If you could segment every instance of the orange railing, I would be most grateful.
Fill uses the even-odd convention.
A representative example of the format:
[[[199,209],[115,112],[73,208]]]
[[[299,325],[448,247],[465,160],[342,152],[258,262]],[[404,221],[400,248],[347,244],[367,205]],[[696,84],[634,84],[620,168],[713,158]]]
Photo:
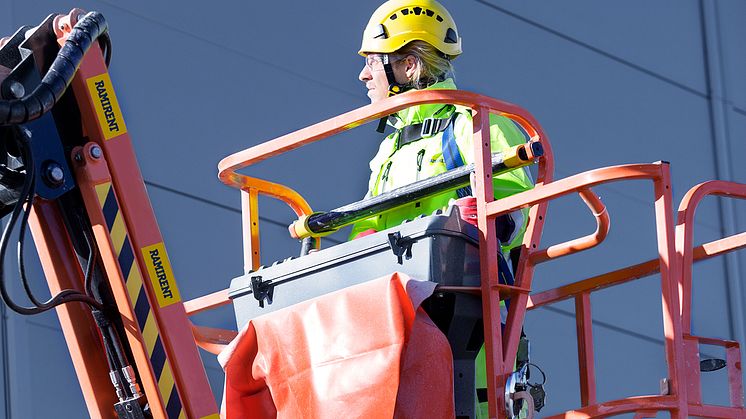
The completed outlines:
[[[455,90],[431,90],[393,97],[385,101],[363,107],[233,154],[223,159],[218,166],[220,180],[226,184],[242,190],[245,268],[256,269],[259,265],[258,219],[256,213],[256,195],[263,194],[282,200],[290,205],[298,216],[311,214],[311,210],[306,202],[298,193],[287,187],[244,175],[237,171],[269,158],[357,127],[409,107],[426,103],[446,103],[467,106],[478,112],[482,110],[506,116],[512,119],[522,127],[532,139],[544,139],[543,134],[532,116],[518,106],[473,93]],[[553,169],[553,161],[548,142],[544,146],[545,157],[540,167],[539,179],[550,182]]]
[[[498,381],[488,382],[489,405],[495,415],[495,406],[504,404],[501,388],[509,371],[503,358],[501,344],[493,348],[491,336],[501,336],[499,310],[493,307],[500,299],[499,290],[504,286],[497,283],[497,259],[485,255],[497,255],[497,244],[495,239],[485,240],[484,237],[495,237],[494,223],[488,223],[483,207],[493,199],[491,184],[491,171],[490,114],[498,114],[510,118],[526,132],[531,140],[542,142],[545,155],[539,160],[536,186],[552,181],[553,157],[551,147],[540,126],[530,114],[518,106],[474,93],[455,90],[428,90],[396,96],[384,101],[372,104],[239,152],[225,158],[219,164],[219,177],[224,183],[242,190],[242,198],[253,188],[258,193],[264,193],[261,188],[255,186],[259,180],[237,173],[241,169],[266,159],[373,121],[412,106],[428,103],[452,104],[469,107],[474,111],[475,159],[476,185],[479,210],[479,224],[481,232],[480,249],[482,264],[482,278],[494,278],[494,281],[483,281],[481,292],[489,297],[482,299],[484,305],[486,346],[487,354],[494,354],[487,359],[487,371],[498,371]],[[244,244],[249,242],[249,246],[244,248],[245,266],[257,267],[259,263],[258,254],[258,231],[255,199],[250,196],[243,201]],[[506,352],[515,355],[518,336],[508,341],[515,344]],[[538,237],[542,232],[538,227],[531,230]],[[546,209],[546,205],[539,205],[542,217]],[[524,295],[529,291],[513,288],[511,292],[521,291]],[[512,328],[510,333],[516,333],[519,328]],[[252,238],[248,241],[247,234]]]
[[[681,312],[685,342],[685,349],[688,357],[693,363],[699,360],[699,344],[718,346],[725,348],[730,401],[730,407],[704,405],[702,401],[700,373],[699,368],[691,368],[687,370],[689,412],[693,415],[709,417],[717,413],[718,417],[739,418],[746,417],[743,401],[743,390],[740,346],[738,342],[726,340],[700,337],[691,335],[692,289],[692,266],[694,261],[721,255],[746,246],[746,232],[727,237],[695,248],[693,242],[695,212],[700,202],[707,196],[719,196],[733,198],[746,199],[746,185],[722,181],[709,181],[697,185],[688,191],[680,203],[676,228],[676,246],[681,266],[681,274],[679,287],[682,304]]]
[[[746,198],[746,185],[712,180],[692,188],[682,201],[675,233],[676,250],[675,258],[671,259],[670,240],[674,235],[668,226],[669,222],[658,222],[659,250],[664,249],[670,263],[659,258],[531,295],[528,305],[528,310],[571,298],[575,299],[582,409],[552,417],[556,418],[605,416],[636,411],[638,417],[655,417],[656,411],[670,411],[673,417],[685,417],[689,415],[712,418],[746,418],[744,407],[739,343],[732,341],[691,336],[691,281],[692,263],[746,247],[746,232],[692,247],[694,212],[702,198],[711,195]],[[590,296],[592,292],[654,274],[661,272],[667,359],[669,364],[668,394],[637,397],[600,403],[596,399],[590,306]],[[701,397],[699,366],[699,344],[722,346],[726,349],[726,356],[731,406],[703,405]],[[619,168],[595,170],[553,183],[557,189],[566,190],[560,183],[583,179],[593,185],[601,178],[612,179],[606,175]],[[656,190],[669,194],[668,189],[656,185]],[[671,211],[656,214],[668,219]],[[672,309],[678,306],[678,300],[682,305],[677,313]],[[497,205],[511,206],[502,200]],[[656,202],[662,197],[656,191]],[[510,199],[520,200],[518,195]],[[664,178],[668,177],[666,168]]]
[[[635,164],[597,169],[552,182],[553,158],[551,146],[539,125],[529,113],[515,105],[465,91],[435,90],[408,93],[366,106],[231,155],[219,163],[219,177],[225,183],[241,190],[243,214],[246,270],[259,267],[257,196],[263,194],[286,201],[299,216],[311,214],[311,209],[300,195],[286,187],[237,173],[242,169],[266,159],[359,126],[408,107],[426,103],[445,103],[467,106],[474,110],[475,160],[476,184],[473,192],[477,198],[482,280],[481,288],[448,287],[448,291],[482,293],[487,362],[490,417],[504,417],[505,397],[503,391],[507,377],[512,372],[522,324],[527,310],[571,298],[575,299],[581,400],[581,408],[555,417],[594,417],[636,412],[638,417],[654,417],[656,411],[669,411],[672,417],[681,418],[694,414],[710,417],[746,417],[742,404],[739,348],[737,343],[689,336],[691,262],[745,247],[746,233],[719,240],[691,249],[691,228],[694,209],[703,195],[712,194],[744,196],[746,186],[719,182],[701,185],[688,194],[683,203],[675,237],[669,167],[667,163]],[[596,394],[590,294],[595,291],[653,274],[659,272],[661,278],[663,320],[666,358],[668,366],[668,394],[633,397],[620,400],[599,402]],[[659,257],[649,261],[531,295],[535,265],[589,249],[603,242],[609,231],[610,217],[604,205],[591,189],[595,185],[628,180],[652,181]],[[542,143],[545,153],[539,160],[537,182],[533,189],[495,201],[491,187],[489,125],[489,116],[492,112],[512,119],[526,131],[531,139]],[[576,193],[587,205],[596,221],[596,230],[589,235],[543,248],[539,247],[549,200]],[[728,359],[732,407],[705,406],[692,386],[699,385],[698,374],[690,372],[697,343],[725,345]],[[514,286],[498,284],[497,245],[492,218],[522,208],[531,208]],[[236,332],[194,327],[199,344],[216,353]],[[185,303],[189,315],[228,303],[227,291],[223,290]],[[497,301],[512,298],[507,318],[501,319]],[[506,331],[501,330],[501,320],[505,319]]]

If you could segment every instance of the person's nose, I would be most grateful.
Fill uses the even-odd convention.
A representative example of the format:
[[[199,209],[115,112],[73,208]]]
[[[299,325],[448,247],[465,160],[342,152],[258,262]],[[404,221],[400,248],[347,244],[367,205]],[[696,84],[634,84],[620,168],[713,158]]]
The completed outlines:
[[[363,67],[360,72],[358,78],[361,82],[365,83],[373,78],[370,70],[367,65],[363,65]]]

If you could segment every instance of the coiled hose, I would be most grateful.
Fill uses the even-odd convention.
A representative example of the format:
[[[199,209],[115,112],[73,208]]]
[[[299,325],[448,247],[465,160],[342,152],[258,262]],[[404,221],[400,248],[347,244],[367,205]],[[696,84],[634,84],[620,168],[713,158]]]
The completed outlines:
[[[20,99],[0,100],[0,125],[13,125],[22,124],[36,119],[51,109],[62,96],[72,80],[85,54],[90,48],[94,41],[108,31],[108,26],[102,14],[94,11],[88,13],[76,23],[65,43],[59,51],[56,58],[38,86],[29,94]]]

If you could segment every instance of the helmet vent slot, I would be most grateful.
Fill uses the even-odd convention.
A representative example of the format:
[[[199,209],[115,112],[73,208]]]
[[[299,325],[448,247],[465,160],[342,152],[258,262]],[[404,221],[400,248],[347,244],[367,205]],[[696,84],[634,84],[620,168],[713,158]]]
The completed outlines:
[[[415,15],[420,15],[422,12],[422,8],[420,7],[415,7],[414,6],[413,11]]]
[[[402,8],[401,13],[406,16],[407,15],[408,15],[410,11],[408,10],[410,9],[403,9]]]
[[[458,42],[458,37],[455,31],[451,28],[450,27],[447,31],[446,36],[444,40],[444,42],[448,43],[452,43],[454,44]]]
[[[375,35],[372,37],[375,39],[387,39],[388,37],[385,26],[381,24],[378,24],[376,30],[377,28]]]
[[[438,16],[437,14],[436,19],[438,22],[443,22],[443,18],[439,15]]]

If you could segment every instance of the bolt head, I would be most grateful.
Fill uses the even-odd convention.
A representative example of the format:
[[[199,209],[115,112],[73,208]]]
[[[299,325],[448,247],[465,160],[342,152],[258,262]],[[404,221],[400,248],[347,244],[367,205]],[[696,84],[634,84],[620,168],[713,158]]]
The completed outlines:
[[[14,81],[10,83],[9,88],[11,94],[17,99],[24,97],[25,93],[25,89],[23,85],[19,82],[18,81]]]
[[[91,157],[95,159],[98,159],[102,157],[102,149],[98,146],[93,146],[92,148],[91,146],[90,153]]]
[[[48,181],[53,185],[58,186],[64,182],[64,172],[60,165],[56,163],[50,163],[47,167],[45,171],[45,175]]]

